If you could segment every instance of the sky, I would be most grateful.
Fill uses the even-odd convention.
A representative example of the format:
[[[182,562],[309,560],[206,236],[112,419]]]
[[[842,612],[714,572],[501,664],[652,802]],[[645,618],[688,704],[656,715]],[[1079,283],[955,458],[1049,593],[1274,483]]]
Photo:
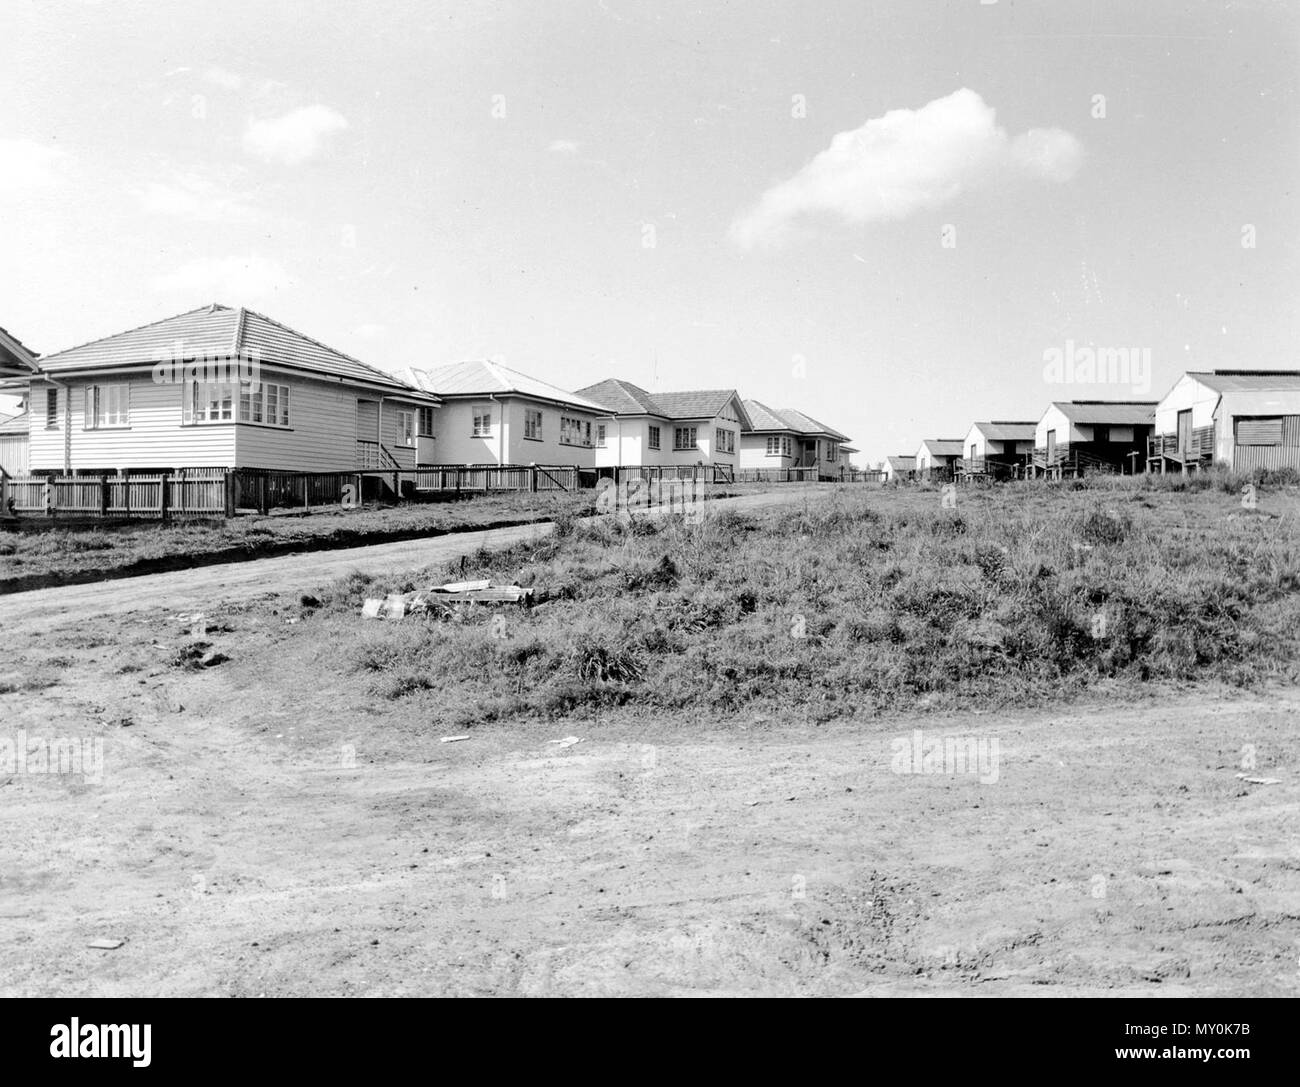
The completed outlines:
[[[1300,2],[916,0],[439,2],[7,0],[0,7],[0,229],[0,325],[43,354],[214,302],[248,306],[387,371],[489,356],[571,390],[613,376],[656,390],[732,387],[773,407],[795,407],[852,436],[863,464],[915,450],[923,438],[963,436],[974,420],[1037,419],[1053,399],[1158,399],[1185,369],[1297,366]],[[1088,352],[1125,349],[1133,363],[1095,381],[1082,363]]]

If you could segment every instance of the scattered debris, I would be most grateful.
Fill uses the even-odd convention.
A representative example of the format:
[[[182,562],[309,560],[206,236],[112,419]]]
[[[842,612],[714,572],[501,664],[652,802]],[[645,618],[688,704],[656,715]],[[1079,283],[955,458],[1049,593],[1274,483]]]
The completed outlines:
[[[455,736],[444,737],[440,738],[440,742],[445,743],[463,741],[472,738],[468,735],[459,735]]]
[[[548,741],[552,744],[561,747],[569,747],[582,742],[581,738],[572,735],[561,739]]]
[[[99,950],[115,950],[123,946],[126,941],[124,939],[100,938],[90,942],[86,947]]]
[[[1237,773],[1236,777],[1241,780],[1251,784],[1266,785],[1273,785],[1282,783],[1281,779],[1272,778],[1254,777],[1248,776],[1243,773]]]
[[[392,593],[383,599],[367,598],[363,605],[361,617],[371,619],[400,619],[412,614],[428,614],[438,608],[440,616],[445,617],[450,614],[446,606],[467,603],[518,603],[531,607],[537,597],[534,588],[515,585],[495,585],[486,580],[459,582],[406,593]]]

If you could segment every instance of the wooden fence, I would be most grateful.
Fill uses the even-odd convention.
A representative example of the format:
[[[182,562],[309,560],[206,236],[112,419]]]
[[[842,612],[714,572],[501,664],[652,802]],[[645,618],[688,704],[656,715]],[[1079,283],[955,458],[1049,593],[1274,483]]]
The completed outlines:
[[[624,482],[638,479],[650,482],[669,480],[681,480],[702,481],[708,483],[733,483],[737,481],[737,472],[731,466],[719,464],[697,465],[646,465],[622,466],[612,469],[616,482]]]
[[[165,520],[175,516],[219,517],[227,515],[227,473],[223,471],[188,471],[166,475],[10,477],[0,474],[0,508],[17,514],[80,519],[144,519]]]

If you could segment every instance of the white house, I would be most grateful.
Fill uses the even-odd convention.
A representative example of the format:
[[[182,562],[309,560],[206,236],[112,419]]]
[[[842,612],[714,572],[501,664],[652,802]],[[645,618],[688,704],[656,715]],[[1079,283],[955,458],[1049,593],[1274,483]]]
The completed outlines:
[[[744,400],[744,406],[751,422],[751,428],[741,436],[741,452],[740,465],[743,473],[751,472],[774,475],[788,469],[804,469],[814,471],[818,479],[835,479],[849,467],[846,452],[847,436],[794,409],[775,409],[755,400]]]
[[[1058,474],[1078,474],[1089,469],[1134,472],[1147,453],[1147,439],[1151,435],[1156,401],[1077,400],[1052,403],[1035,426],[1034,467],[1036,471]]]
[[[964,474],[984,474],[1000,478],[1010,475],[1015,467],[1024,465],[1032,455],[1036,430],[1035,421],[991,421],[973,423],[963,442]]]
[[[1241,472],[1255,468],[1300,467],[1300,371],[1218,369],[1208,372],[1186,372],[1156,405],[1153,437],[1147,463],[1150,471],[1185,470],[1190,466],[1201,467],[1218,462]]]
[[[883,478],[884,482],[912,480],[915,476],[916,468],[916,457],[909,455],[896,455],[887,457],[883,466]]]
[[[651,393],[625,380],[608,379],[579,390],[577,395],[599,402],[609,417],[604,430],[597,433],[596,467],[689,467],[700,464],[722,466],[733,471],[738,465],[742,433],[750,428],[750,421],[739,394],[733,389]]]
[[[214,304],[40,358],[26,380],[30,471],[98,474],[123,470],[161,471],[188,468],[252,468],[322,472],[415,467],[417,433],[439,403],[437,398],[251,310]]]
[[[915,455],[915,470],[918,478],[925,479],[952,480],[956,467],[963,455],[963,443],[961,439],[927,439],[922,442]]]
[[[0,391],[11,390],[17,410],[0,412],[0,470],[12,476],[22,476],[28,472],[29,446],[27,407],[28,383],[38,369],[35,361],[38,356],[4,328],[0,328]],[[0,404],[7,402],[0,397]]]
[[[414,386],[438,397],[442,404],[436,416],[436,441],[421,444],[419,464],[524,464],[594,466],[601,427],[609,424],[609,412],[599,403],[490,360],[476,360],[427,369],[408,368],[397,375]]]

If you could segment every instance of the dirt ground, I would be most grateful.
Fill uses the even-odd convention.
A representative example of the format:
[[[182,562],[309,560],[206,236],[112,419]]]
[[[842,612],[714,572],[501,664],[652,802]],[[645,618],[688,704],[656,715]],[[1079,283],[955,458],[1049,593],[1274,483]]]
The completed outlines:
[[[400,704],[376,704],[349,668],[300,632],[296,594],[369,561],[401,568],[432,561],[430,550],[480,544],[446,539],[377,548],[369,559],[341,552],[252,563],[11,597],[0,602],[5,641],[0,736],[102,738],[102,778],[0,770],[5,832],[0,839],[0,995],[1296,995],[1300,990],[1300,829],[1296,692],[1172,691],[1013,714],[922,715],[810,727],[750,716],[702,725],[621,717],[555,726],[491,724],[452,744],[438,720],[405,718]],[[918,731],[997,744],[996,773],[899,773],[897,753]],[[177,613],[210,608],[211,642],[229,661],[196,672],[167,666],[189,633]],[[102,938],[125,941],[113,951],[87,947]]]

